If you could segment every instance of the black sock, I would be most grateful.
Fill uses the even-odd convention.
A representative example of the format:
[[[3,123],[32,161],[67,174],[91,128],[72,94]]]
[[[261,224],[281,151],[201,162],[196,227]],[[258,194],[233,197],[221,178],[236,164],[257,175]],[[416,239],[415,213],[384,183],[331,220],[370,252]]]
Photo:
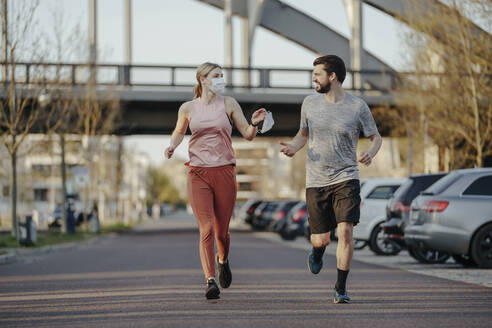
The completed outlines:
[[[346,282],[349,271],[350,270],[345,271],[337,268],[337,281],[335,285],[335,288],[339,294],[345,294],[346,288]]]
[[[313,251],[314,259],[317,263],[318,262],[321,260],[326,248],[326,246],[323,246],[318,248],[314,247],[313,246]]]

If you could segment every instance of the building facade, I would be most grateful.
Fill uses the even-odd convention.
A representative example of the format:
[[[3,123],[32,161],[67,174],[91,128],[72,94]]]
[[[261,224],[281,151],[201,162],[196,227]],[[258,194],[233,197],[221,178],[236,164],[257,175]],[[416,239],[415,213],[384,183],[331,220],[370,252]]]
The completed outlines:
[[[150,164],[147,156],[131,149],[121,148],[119,137],[114,136],[90,137],[76,135],[67,135],[65,139],[66,186],[68,195],[73,200],[76,213],[90,213],[97,203],[100,222],[106,224],[121,222],[128,223],[144,216],[146,212],[145,206],[148,168]],[[62,205],[63,199],[61,169],[61,150],[59,136],[33,135],[26,137],[18,152],[17,169],[18,200],[17,207],[19,216],[32,215],[40,228],[45,228],[52,219],[55,209]],[[11,225],[11,170],[10,158],[5,148],[0,146],[0,226],[8,229]],[[117,167],[121,167],[120,174]]]

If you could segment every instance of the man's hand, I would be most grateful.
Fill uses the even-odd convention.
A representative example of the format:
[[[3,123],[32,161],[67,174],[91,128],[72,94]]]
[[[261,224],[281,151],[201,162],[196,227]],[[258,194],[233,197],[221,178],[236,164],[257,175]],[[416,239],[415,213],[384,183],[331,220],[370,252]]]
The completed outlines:
[[[360,153],[358,161],[359,162],[365,165],[365,166],[369,166],[372,162],[372,158],[369,152],[368,151],[364,151]]]
[[[173,156],[174,148],[173,149],[170,145],[168,148],[166,148],[164,153],[166,158],[169,159]]]
[[[291,144],[282,142],[280,142],[280,144],[282,147],[280,150],[280,152],[284,153],[286,156],[290,157],[294,156],[296,152],[296,148]]]

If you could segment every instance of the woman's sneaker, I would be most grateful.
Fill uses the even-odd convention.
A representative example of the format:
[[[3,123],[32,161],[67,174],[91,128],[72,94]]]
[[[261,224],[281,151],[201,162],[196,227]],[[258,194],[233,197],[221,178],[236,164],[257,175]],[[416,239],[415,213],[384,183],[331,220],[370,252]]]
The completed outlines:
[[[222,264],[219,261],[219,256],[217,253],[216,257],[216,261],[218,269],[219,277],[219,283],[222,288],[227,288],[231,285],[232,279],[232,275],[229,264],[229,260]]]
[[[206,291],[205,295],[207,299],[218,299],[221,297],[219,296],[220,292],[219,288],[217,285],[214,278],[210,278],[207,280],[206,287]]]

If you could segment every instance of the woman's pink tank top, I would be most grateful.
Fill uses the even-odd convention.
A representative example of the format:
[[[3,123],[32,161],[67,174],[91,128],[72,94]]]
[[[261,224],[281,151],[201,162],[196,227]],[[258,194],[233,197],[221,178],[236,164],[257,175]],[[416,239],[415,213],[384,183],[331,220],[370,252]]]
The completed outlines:
[[[189,143],[189,150],[190,166],[205,167],[214,167],[227,165],[236,163],[232,146],[231,134],[232,132],[232,126],[226,111],[223,97],[217,95],[212,103],[206,105],[198,98],[192,101],[192,110],[190,116],[189,126],[192,133]]]

